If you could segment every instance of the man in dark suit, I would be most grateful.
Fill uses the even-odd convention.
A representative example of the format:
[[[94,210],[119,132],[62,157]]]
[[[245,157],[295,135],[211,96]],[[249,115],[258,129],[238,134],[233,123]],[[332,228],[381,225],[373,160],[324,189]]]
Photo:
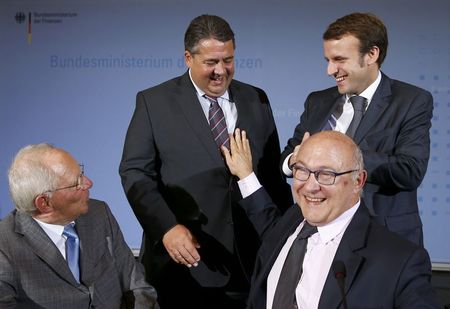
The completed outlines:
[[[249,281],[259,243],[255,230],[237,203],[241,198],[234,179],[227,169],[218,146],[228,144],[228,132],[233,132],[236,127],[244,128],[252,138],[253,161],[256,173],[267,187],[271,197],[279,202],[280,207],[288,207],[291,196],[289,189],[278,168],[280,151],[278,137],[268,98],[263,90],[233,79],[235,42],[233,32],[226,21],[217,16],[203,15],[192,20],[185,34],[185,60],[189,70],[184,75],[138,93],[135,111],[128,129],[120,169],[124,191],[144,231],[141,259],[146,268],[148,278],[158,291],[158,301],[163,308],[244,308],[249,286]],[[221,127],[219,135],[211,127]]]
[[[386,226],[391,230],[418,244],[423,244],[422,224],[419,216],[417,200],[417,189],[424,177],[427,167],[430,150],[429,130],[431,125],[433,99],[429,92],[411,85],[391,79],[379,70],[386,55],[388,43],[387,31],[381,20],[371,14],[353,13],[337,20],[331,24],[323,35],[325,59],[328,61],[327,74],[336,80],[337,86],[329,89],[311,93],[306,100],[303,113],[292,137],[283,151],[281,165],[285,174],[289,176],[290,155],[301,141],[304,134],[332,129],[350,135],[362,150],[368,175],[363,197],[364,202],[379,223]],[[362,107],[363,118],[359,124],[351,123],[354,112],[351,97],[355,95],[365,98]]]
[[[71,155],[63,150],[47,144],[25,146],[18,152],[9,170],[9,178],[10,192],[16,209],[0,222],[0,308],[62,308],[66,309],[97,308],[159,308],[156,302],[156,292],[145,280],[143,266],[137,263],[130,249],[125,242],[119,227],[106,203],[89,199],[89,190],[92,186],[92,181],[84,175],[83,169]]]
[[[223,149],[230,171],[240,178],[239,185],[244,198],[240,203],[260,234],[262,241],[253,275],[248,307],[258,309],[321,308],[325,309],[342,308],[438,308],[430,281],[431,275],[431,264],[426,250],[390,231],[373,220],[360,197],[361,192],[367,176],[361,152],[351,138],[339,132],[325,131],[304,139],[292,161],[293,180],[292,189],[297,204],[288,209],[282,217],[252,171],[250,149],[245,133],[236,132],[235,138],[231,137],[231,154]],[[306,241],[303,262],[300,257],[290,265],[290,258],[301,241],[298,237],[308,225],[314,230]],[[288,287],[285,282],[292,274],[296,274]],[[288,298],[288,303],[282,303]]]

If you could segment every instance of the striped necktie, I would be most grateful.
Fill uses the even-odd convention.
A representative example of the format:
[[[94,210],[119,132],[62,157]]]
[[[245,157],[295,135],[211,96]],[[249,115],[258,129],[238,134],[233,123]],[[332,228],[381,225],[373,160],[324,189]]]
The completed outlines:
[[[222,145],[229,148],[229,138],[226,121],[224,114],[221,108],[218,103],[217,98],[213,98],[205,95],[205,96],[211,104],[209,109],[208,118],[212,134],[215,141],[219,149]]]

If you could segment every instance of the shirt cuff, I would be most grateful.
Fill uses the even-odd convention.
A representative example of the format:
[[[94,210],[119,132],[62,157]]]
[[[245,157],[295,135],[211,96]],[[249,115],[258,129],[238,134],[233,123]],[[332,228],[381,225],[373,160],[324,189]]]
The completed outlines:
[[[238,181],[238,185],[241,192],[242,197],[245,198],[249,196],[262,187],[259,181],[254,172],[253,171],[250,175]]]
[[[288,163],[289,165],[289,159],[291,158],[292,154],[292,153],[288,155],[284,161],[282,167],[283,172],[286,176],[291,177],[292,177],[292,170],[290,169]]]

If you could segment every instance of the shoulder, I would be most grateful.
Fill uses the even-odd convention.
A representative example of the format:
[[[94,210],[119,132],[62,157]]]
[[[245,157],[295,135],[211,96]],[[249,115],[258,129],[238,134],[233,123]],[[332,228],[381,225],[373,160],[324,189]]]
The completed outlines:
[[[88,212],[80,217],[80,219],[92,221],[100,221],[102,218],[105,219],[109,216],[111,212],[108,205],[103,201],[95,199],[89,199],[88,203],[89,207]]]
[[[232,94],[233,95],[246,96],[254,98],[256,98],[263,103],[268,103],[269,101],[268,97],[265,91],[261,88],[233,79],[229,87]]]
[[[314,102],[326,100],[327,101],[333,102],[339,97],[343,95],[339,93],[339,92],[337,87],[332,87],[324,89],[321,90],[310,92],[306,100],[307,102],[310,101]]]
[[[186,73],[182,75],[163,82],[159,84],[140,91],[139,90],[138,95],[142,95],[146,96],[151,95],[159,95],[163,94],[166,95],[169,93],[168,90],[173,89],[181,88],[190,86],[193,87],[188,74]]]
[[[432,97],[431,93],[428,91],[415,85],[398,80],[389,78],[389,77],[384,74],[382,76],[382,82],[385,81],[390,87],[393,95],[400,95],[404,96],[415,97],[422,96],[430,98]]]
[[[372,220],[371,221],[371,229],[368,235],[368,250],[373,257],[377,256],[376,258],[382,261],[389,260],[391,264],[399,263],[403,264],[411,259],[412,256],[420,256],[425,262],[430,264],[428,253],[423,247],[413,243],[397,234],[389,230],[385,227]]]
[[[0,242],[2,241],[14,232],[16,210],[14,210],[11,212],[4,218],[0,221]]]

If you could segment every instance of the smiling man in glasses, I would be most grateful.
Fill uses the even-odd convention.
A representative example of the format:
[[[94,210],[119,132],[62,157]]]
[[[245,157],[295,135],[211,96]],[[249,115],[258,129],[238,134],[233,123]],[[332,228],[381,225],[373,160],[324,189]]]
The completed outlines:
[[[270,308],[277,309],[310,308],[328,309],[343,308],[438,308],[430,282],[431,266],[428,254],[424,248],[410,242],[375,222],[360,197],[367,175],[360,150],[349,136],[333,131],[325,131],[305,137],[294,158],[291,167],[294,179],[292,189],[296,204],[281,215],[252,171],[252,162],[249,142],[245,133],[236,130],[235,136],[230,136],[231,154],[226,148],[222,149],[231,173],[241,178],[238,184],[244,198],[240,203],[260,235],[262,241],[252,278],[251,289],[247,308]]]
[[[84,166],[79,164],[71,155],[62,149],[56,148],[48,144],[28,145],[20,150],[14,159],[8,173],[10,190],[16,209],[0,222],[0,308],[106,308],[120,308],[125,304],[131,308],[157,308],[155,291],[144,279],[143,267],[135,261],[131,251],[125,242],[119,227],[106,203],[97,200],[89,199],[89,190],[94,183],[84,174]]]

